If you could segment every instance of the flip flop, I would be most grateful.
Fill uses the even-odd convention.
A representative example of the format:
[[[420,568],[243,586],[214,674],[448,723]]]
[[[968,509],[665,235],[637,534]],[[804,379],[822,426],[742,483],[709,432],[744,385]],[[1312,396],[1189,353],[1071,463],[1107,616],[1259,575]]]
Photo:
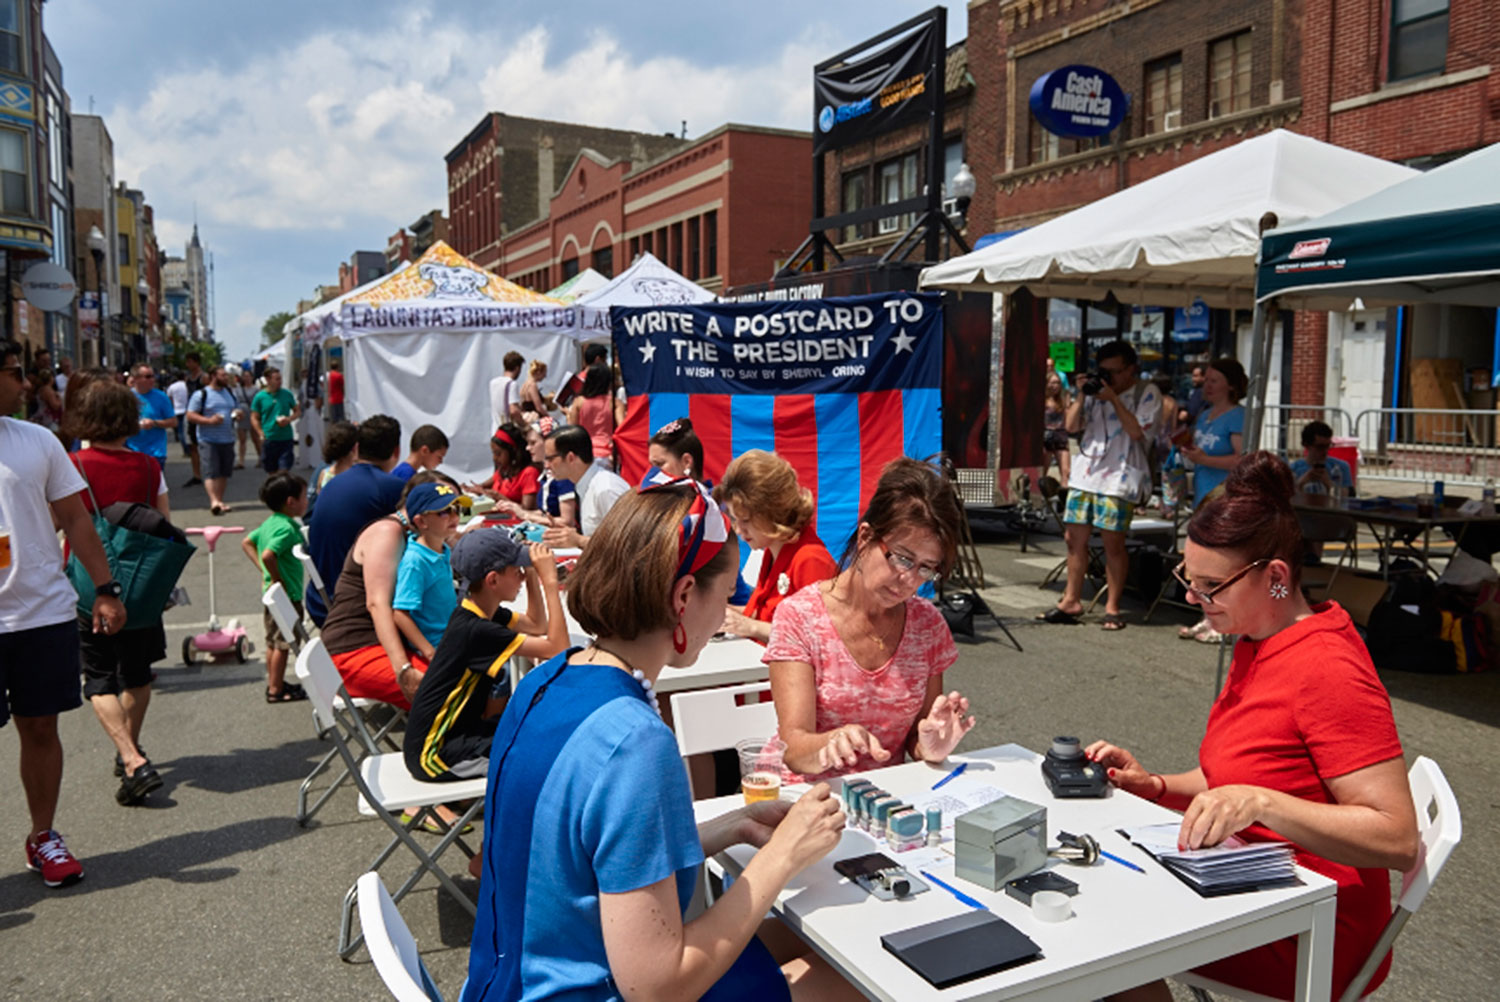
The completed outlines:
[[[226,510],[224,506],[220,505],[211,505],[211,514],[215,516],[221,516]]]
[[[1060,608],[1054,607],[1045,613],[1035,616],[1036,620],[1056,625],[1082,625],[1078,615],[1066,612]]]
[[[423,822],[414,829],[437,835],[444,835],[446,831],[437,820],[430,816],[424,817]],[[413,817],[412,813],[408,811],[403,811],[400,817],[400,821],[403,826],[409,825]],[[466,823],[459,834],[470,834],[473,830],[473,823]]]
[[[1108,632],[1117,632],[1125,629],[1128,624],[1121,614],[1106,613],[1102,618],[1101,623],[1101,629]]]
[[[268,687],[265,692],[265,700],[267,704],[287,703],[301,701],[308,699],[305,689],[299,685],[285,682],[281,692],[273,694]]]

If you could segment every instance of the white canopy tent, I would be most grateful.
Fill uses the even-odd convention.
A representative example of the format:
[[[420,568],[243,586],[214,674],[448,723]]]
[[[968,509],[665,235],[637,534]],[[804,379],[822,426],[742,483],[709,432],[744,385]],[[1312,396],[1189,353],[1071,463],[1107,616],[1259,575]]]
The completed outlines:
[[[513,350],[559,371],[576,367],[582,310],[520,287],[481,269],[439,241],[417,261],[299,318],[305,342],[337,337],[343,340],[346,404],[349,419],[356,421],[381,412],[401,422],[403,442],[418,425],[431,424],[445,431],[451,443],[443,469],[463,482],[491,475],[489,382],[501,373],[503,355]]]
[[[257,353],[253,358],[258,361],[264,361],[269,365],[285,370],[292,355],[292,335],[288,334],[281,340]]]
[[[1248,308],[1254,307],[1256,264],[1263,231],[1303,222],[1415,175],[1412,169],[1283,130],[1275,130],[1202,157],[979,250],[923,270],[920,281],[922,288],[1011,292],[1024,287],[1038,296],[1099,300],[1111,293],[1121,302],[1187,307],[1196,298],[1213,307]],[[1258,419],[1265,390],[1270,346],[1264,315],[1257,308],[1251,365],[1252,387],[1246,441],[1258,441]]]
[[[637,257],[629,267],[600,288],[579,297],[577,304],[607,311],[611,306],[631,306],[642,307],[710,302],[716,299],[713,293],[675,271],[649,252],[644,252]],[[606,328],[597,335],[607,338],[609,334],[606,317]]]
[[[566,303],[572,303],[608,284],[610,280],[590,266],[546,293],[550,297]]]

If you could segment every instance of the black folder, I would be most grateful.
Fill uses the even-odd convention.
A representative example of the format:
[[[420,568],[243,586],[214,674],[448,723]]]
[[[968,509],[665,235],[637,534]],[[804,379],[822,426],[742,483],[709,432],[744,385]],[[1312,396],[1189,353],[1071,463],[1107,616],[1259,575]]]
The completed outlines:
[[[883,946],[938,989],[944,988],[1040,958],[1041,950],[1033,941],[1005,921],[986,911],[972,910],[962,914],[880,937]]]

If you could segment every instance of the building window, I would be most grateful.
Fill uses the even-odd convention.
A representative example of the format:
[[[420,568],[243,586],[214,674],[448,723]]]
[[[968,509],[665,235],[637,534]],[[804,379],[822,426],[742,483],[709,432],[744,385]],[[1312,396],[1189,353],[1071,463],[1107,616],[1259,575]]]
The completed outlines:
[[[561,262],[561,279],[560,284],[577,275],[579,270],[579,265],[577,257],[572,257]]]
[[[594,250],[592,257],[592,268],[605,277],[614,278],[613,255],[613,245],[611,244]]]
[[[681,222],[671,225],[671,260],[670,265],[678,274],[682,274],[684,270],[684,253],[683,226]]]
[[[868,185],[868,173],[864,169],[843,176],[841,184],[841,212],[852,212],[869,206]],[[844,227],[842,240],[846,242],[869,237],[869,223]]]
[[[1209,62],[1210,82],[1208,117],[1214,118],[1251,108],[1251,32],[1247,30],[1212,43]]]
[[[700,218],[692,217],[685,222],[687,247],[686,252],[686,266],[685,277],[696,281],[700,276],[701,256],[700,225]]]
[[[633,262],[639,257],[641,246],[640,236],[630,238],[628,248],[630,261]]]
[[[61,113],[61,102],[50,90],[46,96],[50,178],[51,183],[60,190],[64,189],[67,181],[65,147],[66,138]]]
[[[22,75],[25,74],[24,50],[20,6],[20,0],[0,0],[0,70]]]
[[[119,261],[118,263],[120,267],[128,267],[130,264],[130,243],[129,234],[121,233],[117,235]]]
[[[913,152],[906,155],[879,165],[877,169],[879,198],[879,204],[886,205],[917,197],[917,176],[918,154]],[[881,234],[893,233],[908,228],[914,220],[914,213],[905,213],[897,217],[889,217],[879,220],[877,232]]]
[[[1146,64],[1145,81],[1146,92],[1144,134],[1153,134],[1180,127],[1182,102],[1182,56],[1178,53]]]
[[[0,211],[10,215],[30,215],[30,196],[28,142],[26,133],[8,129],[0,129]]]
[[[1035,165],[1055,160],[1062,155],[1062,141],[1060,137],[1045,128],[1033,115],[1030,119],[1030,154],[1029,163]]]
[[[951,197],[952,181],[963,162],[963,142],[961,138],[956,138],[945,141],[944,149],[944,169],[943,194],[945,198]]]
[[[1390,40],[1390,80],[1398,80],[1442,72],[1445,67],[1449,14],[1449,0],[1392,0],[1392,22]]]
[[[704,272],[706,277],[711,277],[719,274],[718,249],[717,210],[705,213],[703,217],[704,263]]]

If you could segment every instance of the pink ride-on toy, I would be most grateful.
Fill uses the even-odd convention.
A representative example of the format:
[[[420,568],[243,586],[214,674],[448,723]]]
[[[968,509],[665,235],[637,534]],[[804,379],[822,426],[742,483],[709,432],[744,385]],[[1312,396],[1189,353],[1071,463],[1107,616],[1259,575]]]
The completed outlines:
[[[243,533],[245,528],[238,526],[211,526],[202,528],[189,528],[185,530],[188,535],[203,535],[209,554],[209,622],[207,631],[184,639],[182,649],[182,661],[191,666],[200,654],[216,661],[232,657],[239,663],[245,663],[252,648],[247,632],[237,619],[231,619],[222,630],[217,619],[214,565],[214,551],[220,535],[227,533]]]

